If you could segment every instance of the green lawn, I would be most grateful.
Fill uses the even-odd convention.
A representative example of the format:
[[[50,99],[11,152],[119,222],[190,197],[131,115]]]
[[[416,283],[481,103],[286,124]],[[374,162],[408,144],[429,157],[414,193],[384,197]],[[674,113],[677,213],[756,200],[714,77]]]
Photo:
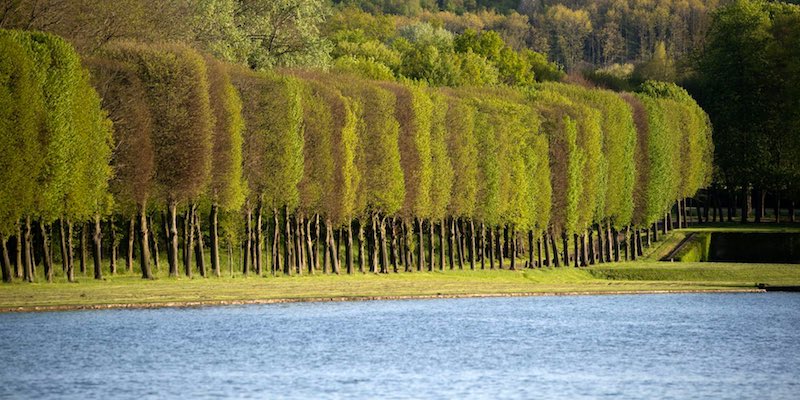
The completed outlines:
[[[195,273],[193,278],[168,278],[163,264],[152,281],[143,281],[137,272],[124,272],[124,262],[120,263],[121,274],[106,276],[104,281],[98,281],[76,273],[77,283],[66,282],[58,266],[55,283],[45,283],[40,275],[34,284],[18,282],[0,285],[0,311],[17,308],[30,309],[34,307],[159,304],[191,302],[263,301],[285,299],[352,299],[382,297],[473,295],[645,292],[650,291],[739,290],[754,289],[759,282],[774,285],[800,285],[800,265],[713,263],[674,263],[653,261],[655,255],[678,243],[685,232],[677,230],[653,246],[650,256],[636,262],[601,264],[587,268],[560,267],[518,271],[498,270],[456,271],[388,274],[321,275],[245,277],[234,267],[232,276],[227,264],[223,263],[224,277],[201,278]],[[772,229],[797,229],[791,228],[769,227]]]

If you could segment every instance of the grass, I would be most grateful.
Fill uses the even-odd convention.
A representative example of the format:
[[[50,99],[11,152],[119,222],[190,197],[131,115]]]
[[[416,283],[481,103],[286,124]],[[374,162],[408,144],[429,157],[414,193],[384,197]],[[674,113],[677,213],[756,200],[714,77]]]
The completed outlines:
[[[448,270],[441,272],[336,275],[268,276],[243,276],[235,266],[231,275],[227,263],[223,262],[223,277],[201,278],[196,272],[193,278],[168,278],[163,264],[152,281],[143,281],[137,272],[124,272],[124,262],[119,264],[122,274],[106,275],[102,282],[91,279],[91,264],[86,276],[76,273],[77,283],[67,283],[58,265],[54,283],[44,283],[39,268],[37,282],[32,284],[17,281],[0,285],[0,311],[19,308],[30,309],[37,307],[75,307],[105,305],[138,305],[192,302],[261,301],[287,299],[351,299],[381,297],[484,295],[552,293],[598,293],[754,289],[758,283],[786,286],[800,285],[800,265],[776,264],[692,263],[658,262],[659,254],[668,252],[690,231],[711,230],[705,227],[673,231],[652,247],[648,255],[635,262],[602,264],[587,268],[545,268],[519,271],[497,270]],[[798,231],[796,227],[727,226],[726,231]]]

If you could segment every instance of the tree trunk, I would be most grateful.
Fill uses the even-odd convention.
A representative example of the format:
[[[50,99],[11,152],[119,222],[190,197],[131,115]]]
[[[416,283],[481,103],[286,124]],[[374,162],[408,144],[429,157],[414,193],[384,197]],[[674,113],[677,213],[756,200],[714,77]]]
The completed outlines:
[[[195,253],[196,265],[200,273],[201,277],[206,277],[206,266],[204,256],[204,243],[201,225],[201,219],[198,213],[196,208],[192,211],[193,218],[193,222],[192,227],[197,237],[197,240],[195,248]]]
[[[516,243],[516,231],[515,226],[511,225],[508,230],[509,244],[510,266],[510,270],[516,270],[516,250],[517,252]]]
[[[620,260],[620,247],[619,232],[615,229],[617,228],[612,228],[613,241],[614,251],[614,262],[619,262]]]
[[[448,252],[449,256],[450,270],[454,270],[456,265],[455,260],[456,256],[455,251],[456,253],[455,244],[455,230],[454,219],[452,216],[448,224],[449,230],[449,245]]]
[[[24,237],[22,241],[24,250],[24,277],[25,281],[30,282],[34,282],[33,265],[33,261],[31,256],[32,252],[32,231],[30,218],[28,215],[25,220],[25,226]]]
[[[359,272],[363,274],[365,270],[367,263],[366,242],[363,219],[359,217],[358,224],[358,230],[359,252]]]
[[[641,229],[636,229],[636,252],[637,256],[641,257],[643,254],[642,242],[641,233]]]
[[[565,231],[562,235],[563,257],[563,263],[565,267],[568,267],[570,264],[569,248],[568,235]]]
[[[79,253],[80,269],[80,273],[85,276],[86,271],[87,255],[86,247],[87,245],[87,235],[88,225],[86,222],[82,222],[80,228],[81,234],[79,242],[80,254]],[[18,256],[22,254],[19,252]]]
[[[374,273],[378,273],[379,269],[379,242],[378,233],[377,214],[373,212],[371,216],[371,239],[370,243],[371,251],[371,263],[370,272]],[[406,272],[410,272],[410,263],[408,260],[408,245],[405,246],[406,264]],[[405,239],[409,234],[407,231],[407,225],[405,221],[403,221],[403,231]],[[381,274],[386,272],[381,270]]]
[[[250,254],[252,253],[253,239],[253,225],[252,221],[253,213],[248,200],[245,206],[245,220],[244,245],[244,256],[242,259],[242,272],[244,276],[248,275],[251,268],[250,263],[251,259]]]
[[[95,215],[94,220],[94,224],[93,245],[94,249],[93,253],[94,265],[94,278],[98,280],[103,280],[102,271],[102,234],[101,230],[100,217],[99,215]]]
[[[298,213],[295,218],[295,222],[296,228],[295,235],[297,267],[296,270],[298,275],[302,275],[303,271],[307,268],[306,264],[307,260],[306,255],[307,255],[304,244],[306,235],[305,228],[305,217],[303,213]]]
[[[749,197],[749,191],[747,186],[743,186],[741,190],[741,222],[744,223],[748,222],[749,206],[748,207]]]
[[[389,262],[388,257],[387,239],[385,222],[385,218],[379,216],[378,224],[379,228],[380,240],[381,264],[382,273],[388,273]]]
[[[150,268],[149,260],[150,262],[149,245],[149,235],[146,210],[146,204],[139,205],[139,213],[140,221],[139,225],[140,241],[140,265],[143,279],[154,279]]]
[[[288,210],[288,206],[284,206],[284,223],[283,242],[284,250],[283,248],[284,258],[284,274],[288,276],[292,274],[291,273],[294,268],[292,260],[293,260],[293,251],[291,243],[292,243],[290,236],[291,236],[291,219]]]
[[[688,216],[688,207],[687,202],[688,204],[688,199],[684,197],[681,201],[682,205],[683,218],[684,224],[684,228],[688,228],[690,222]]]
[[[66,274],[69,267],[67,257],[66,238],[66,234],[65,223],[63,218],[58,220],[59,230],[59,245],[62,268],[62,272]],[[71,282],[73,280],[68,280]]]
[[[584,233],[580,235],[580,247],[581,261],[580,266],[584,267],[588,266],[588,256],[586,238],[586,233]]]
[[[560,267],[561,261],[561,257],[558,250],[557,245],[557,240],[555,236],[557,235],[553,234],[550,234],[549,236],[550,240],[550,244],[552,248],[552,259],[553,263],[552,263],[554,267]]]
[[[537,268],[541,268],[543,266],[542,247],[542,241],[540,237],[536,237],[536,246],[537,264]]]
[[[479,239],[480,247],[480,254],[481,270],[485,270],[486,250],[486,231],[484,222],[480,222],[480,235]]]
[[[220,269],[219,252],[218,216],[218,206],[216,203],[212,203],[209,216],[210,236],[210,258],[212,273],[219,278],[221,275]]]
[[[255,256],[253,265],[254,267],[256,276],[262,277],[264,267],[264,249],[263,226],[263,202],[259,199],[255,212],[255,225],[253,229],[253,243]]]
[[[595,265],[596,261],[595,241],[594,238],[594,229],[591,227],[587,230],[588,234],[588,265]]]
[[[629,251],[631,260],[634,261],[637,259],[636,246],[636,229],[630,229],[630,233],[626,239],[627,240],[629,249],[626,251]]]
[[[279,213],[277,208],[273,208],[273,223],[274,229],[272,241],[272,264],[271,269],[273,275],[277,275],[278,272],[283,270],[282,259],[280,248],[280,243],[281,233]]]
[[[505,259],[503,237],[504,233],[502,227],[498,226],[497,229],[497,242],[498,262],[498,269],[504,269],[504,257]]]
[[[456,222],[456,236],[458,249],[459,261],[459,269],[463,271],[466,260],[466,256],[467,258],[465,241],[466,240],[465,231],[465,227],[463,223],[463,219],[459,218]]]
[[[53,268],[52,258],[50,252],[50,242],[48,234],[48,230],[49,226],[42,221],[44,220],[40,220],[39,226],[42,239],[43,263],[46,280],[49,282],[52,282],[54,273]]]
[[[418,238],[417,245],[418,254],[417,267],[417,271],[420,272],[426,269],[425,263],[424,240],[423,225],[423,221],[420,217],[416,217],[417,227]]]
[[[469,254],[470,258],[470,269],[475,271],[475,262],[477,254],[476,247],[476,237],[475,239],[476,234],[475,229],[474,222],[470,217],[469,221],[470,235],[470,250]]]
[[[2,276],[3,282],[8,283],[12,283],[12,276],[11,263],[6,243],[7,239],[4,234],[0,233],[0,262],[2,269]]]
[[[391,231],[390,250],[392,255],[391,259],[393,272],[398,274],[400,265],[402,264],[402,260],[400,256],[401,249],[402,245],[402,239],[399,234],[398,225],[396,220],[393,216],[390,220],[389,218],[391,228],[390,233]]]
[[[658,241],[658,230],[657,223],[653,223],[651,229],[652,229],[653,241],[656,242]]]
[[[496,252],[495,241],[495,230],[493,226],[488,227],[489,235],[489,240],[488,245],[489,251],[490,269],[495,269],[495,261],[496,257],[495,250]]]
[[[133,272],[135,237],[136,233],[135,228],[135,215],[132,215],[129,220],[128,227],[126,254],[126,268],[129,274]]]
[[[178,272],[177,260],[178,254],[178,239],[176,203],[173,199],[168,202],[168,221],[169,225],[168,248],[169,273],[170,277],[178,277]]]
[[[543,233],[544,256],[545,254],[544,261],[544,266],[545,265],[549,267],[552,265],[550,257],[550,255],[549,236],[547,232]],[[539,254],[542,254],[540,248]],[[542,266],[543,265],[540,261],[540,266]]]
[[[607,222],[606,224],[604,241],[606,245],[605,253],[606,257],[605,261],[610,263],[613,259],[613,237],[610,223]]]
[[[533,230],[529,230],[528,233],[528,267],[533,269],[534,265],[534,241],[533,236],[534,238]]]
[[[192,277],[192,260],[195,247],[194,217],[196,209],[194,204],[189,204],[184,217],[184,239],[185,241],[184,245],[185,251],[184,268],[184,272],[187,277]]]
[[[579,244],[579,236],[576,232],[573,235],[573,266],[577,269],[580,265],[580,261]]]
[[[776,190],[775,195],[775,206],[774,210],[775,220],[776,223],[780,223],[780,215],[781,203],[780,192]]]
[[[339,255],[340,241],[336,238],[335,231],[331,225],[331,236],[332,244],[331,242],[332,250],[331,256],[332,264],[332,272],[337,275],[340,274],[341,267],[341,263]],[[329,220],[327,222],[333,224]]]
[[[315,233],[313,233],[315,228],[314,227],[316,223],[318,217],[315,213],[314,217],[310,218],[306,221],[305,238],[306,243],[307,261],[307,271],[309,275],[313,274],[315,273],[317,258],[315,242],[314,237]]]
[[[603,238],[603,231],[602,226],[599,222],[596,226],[597,234],[597,258],[599,263],[605,263],[605,246]]]
[[[109,219],[108,226],[109,224],[110,243],[109,255],[110,261],[110,268],[109,272],[112,276],[117,273],[117,263],[116,265],[117,257],[117,236],[116,232],[115,219],[113,215]]]
[[[153,222],[153,216],[149,215],[147,218],[148,222],[149,236],[152,246],[152,251],[151,255],[154,262],[155,271],[159,271],[160,266],[159,263],[158,237],[157,230],[157,226]]]
[[[353,244],[352,219],[348,219],[346,230],[345,250],[346,266],[347,274],[352,274],[354,270]]]
[[[445,220],[443,217],[439,222],[438,238],[439,246],[439,270],[444,272],[445,264],[445,242],[444,238],[445,234],[444,235],[445,227]]]
[[[796,222],[795,211],[795,201],[793,200],[791,200],[789,204],[789,219],[792,223]]]
[[[435,237],[434,228],[435,224],[433,219],[430,219],[428,226],[429,235],[428,250],[429,256],[428,271],[434,271],[436,264],[435,241]]]

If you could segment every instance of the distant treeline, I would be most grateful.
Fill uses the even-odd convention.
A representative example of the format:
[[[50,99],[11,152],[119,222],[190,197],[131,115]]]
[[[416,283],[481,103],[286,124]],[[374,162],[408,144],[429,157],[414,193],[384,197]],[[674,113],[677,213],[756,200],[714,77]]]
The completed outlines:
[[[646,82],[637,93],[619,93],[559,83],[545,83],[523,88],[432,88],[416,82],[373,81],[349,75],[299,70],[260,72],[216,60],[183,45],[116,42],[82,61],[67,42],[51,34],[22,31],[0,31],[0,238],[4,280],[16,276],[32,281],[36,262],[42,263],[47,279],[52,279],[54,265],[49,242],[58,238],[67,279],[73,280],[73,229],[78,228],[80,266],[86,268],[86,248],[91,240],[95,278],[103,278],[104,236],[111,236],[111,272],[116,271],[117,225],[125,220],[129,270],[137,241],[142,277],[152,278],[151,259],[158,263],[159,247],[165,246],[170,274],[177,277],[182,259],[185,274],[208,274],[203,255],[207,245],[211,253],[211,273],[220,274],[221,245],[244,248],[243,273],[380,272],[464,267],[493,268],[508,258],[516,269],[518,255],[527,255],[526,266],[594,263],[595,258],[619,258],[619,230],[640,239],[678,201],[690,196],[710,182],[713,149],[709,119],[686,92],[673,84]]]

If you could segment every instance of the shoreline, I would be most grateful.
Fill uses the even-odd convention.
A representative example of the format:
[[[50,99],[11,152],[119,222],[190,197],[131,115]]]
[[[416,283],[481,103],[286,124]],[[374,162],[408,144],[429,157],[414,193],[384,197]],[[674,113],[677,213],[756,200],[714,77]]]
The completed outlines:
[[[597,295],[633,295],[666,294],[721,293],[767,293],[764,288],[731,288],[729,289],[713,289],[635,290],[599,291],[532,292],[472,294],[468,293],[460,294],[410,295],[317,297],[284,298],[239,300],[216,300],[182,301],[140,303],[125,303],[74,305],[63,305],[0,307],[0,313],[53,312],[68,311],[127,309],[193,308],[250,305],[325,302],[347,302],[409,300],[457,299],[464,298],[491,298],[524,297],[588,296]]]

